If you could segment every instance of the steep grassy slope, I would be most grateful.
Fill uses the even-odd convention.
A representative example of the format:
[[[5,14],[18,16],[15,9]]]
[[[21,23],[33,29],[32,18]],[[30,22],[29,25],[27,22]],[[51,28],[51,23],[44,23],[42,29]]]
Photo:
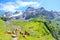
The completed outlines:
[[[51,26],[51,23],[50,25],[49,22],[43,19],[44,20],[36,18],[35,19],[31,19],[28,21],[23,21],[25,20],[20,21],[22,20],[13,21],[8,24],[2,21],[0,21],[0,40],[11,40],[12,38],[10,37],[12,36],[4,33],[7,29],[8,31],[8,28],[10,28],[11,31],[15,30],[13,29],[17,27],[22,29],[23,32],[26,31],[30,32],[30,36],[28,36],[24,37],[26,38],[22,37],[22,35],[18,33],[18,36],[19,40],[55,40],[54,36],[52,35],[51,30],[50,32],[44,23],[45,22],[47,22],[48,24],[49,29],[50,28],[54,28]],[[9,27],[5,27],[5,25],[8,25]],[[14,26],[14,27],[13,28],[13,26]]]
[[[43,22],[47,22],[44,20],[40,20],[39,22],[39,19],[35,20],[37,19],[32,19],[29,21],[23,21],[25,22],[21,21],[15,21],[11,22],[13,23],[13,25],[22,27],[22,31],[28,30],[26,31],[30,32],[31,36],[28,37],[28,36],[25,37],[27,38],[23,40],[26,40],[26,39],[29,40],[55,40],[51,33],[50,32],[46,27]],[[19,38],[22,40],[24,39],[23,38]],[[32,27],[32,28],[31,29],[31,27]]]

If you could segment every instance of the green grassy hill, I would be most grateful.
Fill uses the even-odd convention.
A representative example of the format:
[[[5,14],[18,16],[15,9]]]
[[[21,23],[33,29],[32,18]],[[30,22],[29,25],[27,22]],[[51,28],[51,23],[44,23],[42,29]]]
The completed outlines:
[[[30,32],[31,36],[27,38],[27,40],[29,39],[32,40],[48,40],[46,39],[51,40],[55,40],[51,33],[50,32],[46,27],[43,22],[47,22],[48,23],[46,20],[42,20],[37,18],[35,19],[31,19],[28,21],[13,21],[12,24],[16,26],[21,26],[22,27],[22,31],[25,31],[26,30]],[[32,27],[31,29],[29,28]],[[19,38],[22,39],[24,38]],[[35,38],[36,38],[37,39],[35,39]],[[25,39],[25,40],[26,40],[26,39]]]
[[[57,39],[55,33],[52,32],[57,30],[57,28],[54,27],[53,29],[53,27],[52,24],[47,21],[43,19],[35,18],[34,19],[30,19],[29,21],[25,21],[25,20],[17,20],[17,21],[12,21],[12,22],[10,22],[9,24],[0,20],[0,40],[12,40],[12,38],[11,35],[3,33],[10,28],[11,31],[13,31],[16,25],[16,27],[21,27],[22,30],[24,32],[24,31],[27,31],[30,32],[30,36],[26,36],[25,38],[24,37],[22,37],[22,35],[18,34],[18,38],[19,40],[54,40]],[[9,27],[6,27],[6,25]],[[47,23],[45,24],[45,23]],[[47,24],[47,25],[46,25]],[[13,26],[14,26],[14,27]],[[54,35],[53,34],[54,34]]]

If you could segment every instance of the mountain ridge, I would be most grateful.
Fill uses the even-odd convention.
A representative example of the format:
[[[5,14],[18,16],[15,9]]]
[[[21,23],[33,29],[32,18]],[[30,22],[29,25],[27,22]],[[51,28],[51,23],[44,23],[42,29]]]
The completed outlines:
[[[45,18],[47,20],[52,20],[60,16],[60,12],[54,11],[53,10],[49,11],[47,10],[43,7],[36,9],[32,7],[28,7],[24,12],[19,12],[17,11],[13,14],[12,14],[9,12],[5,12],[5,15],[4,13],[3,17],[7,17],[8,18],[18,20],[16,19],[20,20],[24,20],[37,17],[41,16]],[[15,17],[15,15],[16,15],[16,16]]]

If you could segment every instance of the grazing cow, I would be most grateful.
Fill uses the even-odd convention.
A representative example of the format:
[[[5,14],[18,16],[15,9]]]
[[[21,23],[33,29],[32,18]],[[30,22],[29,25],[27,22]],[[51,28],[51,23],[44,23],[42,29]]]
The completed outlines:
[[[25,34],[24,33],[20,31],[20,34],[23,35],[21,36],[25,38]]]
[[[23,35],[24,35],[24,33],[20,31],[20,34]]]
[[[16,28],[15,31],[17,33],[21,32],[21,29]]]
[[[15,34],[15,31],[12,31],[12,34]]]
[[[25,30],[25,35],[31,36],[30,35],[30,33],[26,31]]]
[[[24,37],[25,39],[25,35],[21,35]]]
[[[15,30],[16,34],[17,33],[20,31],[17,27]]]
[[[8,34],[12,34],[12,32],[11,31],[7,31],[4,33]]]

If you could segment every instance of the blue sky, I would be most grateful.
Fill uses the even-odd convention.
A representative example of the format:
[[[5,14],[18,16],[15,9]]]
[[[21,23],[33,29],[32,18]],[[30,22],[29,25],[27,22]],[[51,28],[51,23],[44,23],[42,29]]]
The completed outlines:
[[[25,10],[26,8],[30,6],[31,7],[38,8],[43,7],[47,10],[49,10],[60,11],[60,0],[0,0],[0,14],[4,14],[2,13],[9,11],[11,12],[20,11],[20,12]]]

